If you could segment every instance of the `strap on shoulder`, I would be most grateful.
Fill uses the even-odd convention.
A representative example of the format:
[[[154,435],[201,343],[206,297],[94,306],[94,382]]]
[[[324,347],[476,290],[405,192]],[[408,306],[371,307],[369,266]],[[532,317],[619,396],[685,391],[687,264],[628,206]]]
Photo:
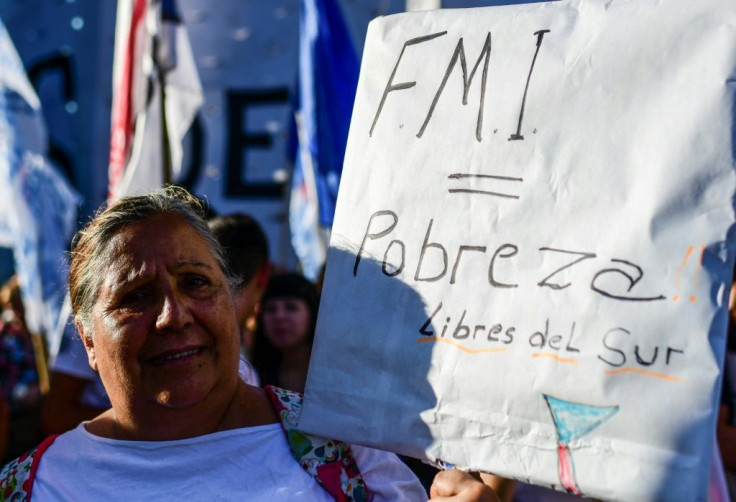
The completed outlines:
[[[59,435],[53,435],[46,438],[40,445],[7,464],[0,471],[0,502],[9,501],[30,501],[34,479],[43,454]]]
[[[277,412],[295,458],[308,473],[339,502],[346,502],[350,501],[361,502],[369,500],[369,492],[359,471],[349,444],[303,433],[297,428],[302,404],[303,396],[298,393],[272,386],[265,387]]]

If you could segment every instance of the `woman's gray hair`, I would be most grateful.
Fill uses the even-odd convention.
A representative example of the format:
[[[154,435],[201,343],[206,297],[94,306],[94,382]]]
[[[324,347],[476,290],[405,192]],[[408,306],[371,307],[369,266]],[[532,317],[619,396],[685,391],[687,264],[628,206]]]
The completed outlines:
[[[83,325],[87,334],[91,337],[91,311],[99,292],[107,264],[105,260],[108,246],[114,236],[130,225],[163,214],[171,214],[179,216],[185,221],[205,240],[226,277],[231,291],[238,287],[238,281],[229,270],[221,247],[212,234],[205,219],[205,208],[203,203],[182,187],[169,186],[144,195],[125,197],[97,213],[87,226],[76,234],[72,242],[70,257],[69,292],[75,319]]]

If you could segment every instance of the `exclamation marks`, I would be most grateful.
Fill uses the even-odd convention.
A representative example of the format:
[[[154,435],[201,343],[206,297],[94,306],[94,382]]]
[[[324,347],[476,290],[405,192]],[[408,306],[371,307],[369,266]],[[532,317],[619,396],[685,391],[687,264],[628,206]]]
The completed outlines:
[[[684,271],[695,250],[695,246],[689,246],[684,258],[678,270],[676,281],[677,290],[681,292],[681,279]],[[700,245],[700,251],[693,277],[693,284],[695,288],[697,288],[700,271],[702,267],[703,256],[705,251],[705,245]],[[697,302],[697,297],[694,295],[689,295],[688,300],[693,303]],[[673,296],[673,301],[679,301],[682,297],[678,294]]]

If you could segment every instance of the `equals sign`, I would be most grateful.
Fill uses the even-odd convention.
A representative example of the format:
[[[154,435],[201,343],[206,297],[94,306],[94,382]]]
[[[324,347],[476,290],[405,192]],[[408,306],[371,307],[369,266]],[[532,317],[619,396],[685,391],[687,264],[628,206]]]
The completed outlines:
[[[456,173],[448,175],[448,179],[453,180],[460,180],[468,178],[506,181],[511,182],[523,182],[522,178],[503,176],[484,174],[477,174]],[[511,194],[494,191],[474,189],[475,188],[451,188],[447,190],[450,193],[464,193],[485,195],[506,198],[519,199],[519,196]]]

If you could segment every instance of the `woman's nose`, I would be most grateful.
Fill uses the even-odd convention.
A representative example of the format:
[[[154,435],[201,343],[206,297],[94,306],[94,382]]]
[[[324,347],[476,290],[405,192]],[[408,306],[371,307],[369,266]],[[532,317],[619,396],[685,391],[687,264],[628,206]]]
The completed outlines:
[[[186,303],[177,292],[170,292],[164,295],[160,311],[156,320],[156,328],[159,330],[174,330],[181,329],[192,321],[191,313]]]

